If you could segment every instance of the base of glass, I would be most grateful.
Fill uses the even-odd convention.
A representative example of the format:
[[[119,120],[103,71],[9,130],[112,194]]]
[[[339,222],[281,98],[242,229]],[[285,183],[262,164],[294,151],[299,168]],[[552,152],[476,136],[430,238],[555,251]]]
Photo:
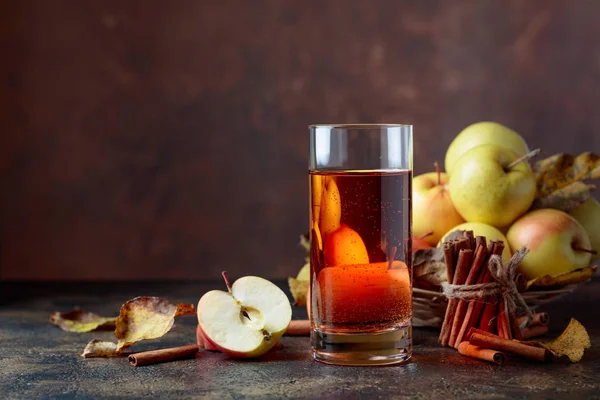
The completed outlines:
[[[328,333],[313,329],[311,336],[312,352],[313,358],[317,361],[328,364],[354,366],[369,366],[399,364],[408,361],[412,355],[412,333],[410,325],[379,333]]]

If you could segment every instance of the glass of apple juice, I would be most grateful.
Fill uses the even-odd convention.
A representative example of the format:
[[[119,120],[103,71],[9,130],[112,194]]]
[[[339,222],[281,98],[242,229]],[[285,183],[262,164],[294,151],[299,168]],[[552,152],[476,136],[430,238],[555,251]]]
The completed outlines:
[[[406,362],[412,355],[412,268],[411,245],[412,231],[412,126],[395,124],[348,124],[344,125],[313,125],[309,127],[310,154],[309,159],[310,211],[310,292],[311,348],[314,359],[324,363],[342,365],[382,365]]]

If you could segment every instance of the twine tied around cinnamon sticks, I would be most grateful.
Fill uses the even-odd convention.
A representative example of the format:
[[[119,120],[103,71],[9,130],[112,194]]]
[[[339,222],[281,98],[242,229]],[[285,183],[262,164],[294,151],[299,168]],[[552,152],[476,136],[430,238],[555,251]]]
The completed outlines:
[[[519,328],[524,328],[533,317],[533,313],[529,308],[520,293],[515,282],[516,271],[525,256],[528,254],[529,250],[524,247],[516,251],[507,264],[503,263],[501,256],[494,254],[490,256],[488,265],[489,271],[494,281],[490,283],[464,284],[456,284],[442,283],[443,294],[449,299],[476,300],[497,295],[501,296],[504,301],[505,309],[499,311],[502,312],[526,316],[526,318]]]

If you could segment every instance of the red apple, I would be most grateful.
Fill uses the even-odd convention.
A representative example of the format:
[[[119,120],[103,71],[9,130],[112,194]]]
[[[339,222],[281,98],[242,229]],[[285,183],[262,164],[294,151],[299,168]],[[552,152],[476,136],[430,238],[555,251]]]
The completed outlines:
[[[554,275],[569,272],[575,269],[589,266],[592,252],[589,236],[583,227],[572,217],[561,211],[553,209],[541,209],[527,213],[516,221],[509,229],[506,236],[511,248],[515,251],[524,246],[530,250],[523,260],[520,266],[520,270],[529,280],[544,275]]]

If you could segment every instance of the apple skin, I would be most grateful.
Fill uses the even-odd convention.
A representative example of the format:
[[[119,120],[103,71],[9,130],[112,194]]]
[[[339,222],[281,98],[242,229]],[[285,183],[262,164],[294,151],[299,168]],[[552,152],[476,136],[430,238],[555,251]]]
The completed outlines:
[[[485,236],[488,243],[492,240],[500,240],[504,242],[504,249],[502,254],[502,258],[504,262],[508,262],[512,255],[507,238],[496,228],[490,225],[474,222],[468,222],[457,226],[448,231],[440,241],[440,245],[444,242],[447,236],[451,233],[457,230],[469,231],[473,231],[474,236]]]
[[[468,126],[456,136],[450,145],[446,153],[445,160],[445,170],[451,176],[454,169],[454,165],[463,154],[475,147],[485,144],[494,144],[511,150],[521,157],[529,152],[528,146],[524,140],[519,134],[507,127],[497,123],[489,122],[479,122]]]
[[[413,237],[412,242],[412,252],[413,254],[418,250],[431,248],[434,246],[432,246],[427,242],[425,238],[415,237]]]
[[[596,255],[591,256],[592,261],[600,256],[600,204],[595,198],[589,198],[588,200],[579,206],[572,210],[569,214],[577,220],[585,229],[590,239],[591,249],[597,251]]]
[[[535,197],[536,189],[535,177],[528,163],[521,162],[509,170],[505,170],[509,164],[518,159],[517,154],[510,150],[494,145],[481,145],[468,151],[455,163],[453,172],[450,176],[449,187],[450,196],[455,207],[465,220],[469,222],[481,222],[500,228],[507,227],[521,215],[529,209]]]
[[[369,260],[367,249],[360,235],[346,224],[341,224],[339,228],[329,234],[325,240],[324,249],[324,257],[326,266],[350,265],[359,264],[367,264]]]
[[[448,175],[444,173],[439,173],[439,185],[438,183],[438,172],[430,172],[418,176],[414,178],[412,183],[413,193],[412,201],[413,213],[413,234],[417,237],[423,236],[429,231],[434,233],[422,239],[434,247],[445,232],[455,226],[465,222],[454,206],[448,192]],[[412,242],[414,248],[415,241]]]
[[[516,250],[525,247],[530,250],[521,263],[520,270],[529,280],[544,275],[554,275],[569,272],[575,269],[589,266],[591,258],[590,253],[575,250],[573,246],[585,249],[591,249],[590,241],[586,231],[574,218],[561,211],[553,209],[541,209],[527,213],[513,224],[507,233],[507,238],[511,247]]]

